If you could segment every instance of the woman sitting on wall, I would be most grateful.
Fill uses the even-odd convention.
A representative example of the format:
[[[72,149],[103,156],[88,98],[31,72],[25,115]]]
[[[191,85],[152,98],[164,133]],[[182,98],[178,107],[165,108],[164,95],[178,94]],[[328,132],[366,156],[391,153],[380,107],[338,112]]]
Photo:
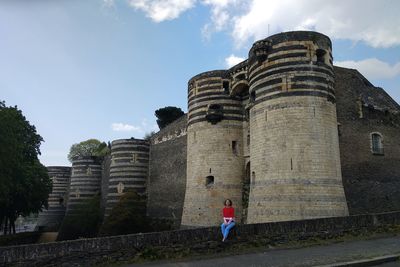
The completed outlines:
[[[226,199],[224,202],[225,207],[224,207],[222,211],[223,215],[223,222],[221,225],[221,229],[223,237],[222,242],[224,242],[228,236],[230,229],[231,229],[235,226],[234,213],[234,209],[232,206],[232,202],[230,199]]]

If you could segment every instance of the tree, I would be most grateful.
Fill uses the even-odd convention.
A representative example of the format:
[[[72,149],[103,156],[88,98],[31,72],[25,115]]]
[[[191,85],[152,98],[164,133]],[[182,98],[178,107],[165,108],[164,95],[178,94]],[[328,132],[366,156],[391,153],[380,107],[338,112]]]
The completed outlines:
[[[95,156],[100,156],[98,157],[105,156],[109,151],[109,149],[107,143],[103,142],[98,141],[100,140],[94,139],[91,139],[84,141],[77,144],[73,144],[70,149],[68,156],[69,161],[71,162],[74,157]]]
[[[15,220],[20,215],[25,216],[29,214],[41,211],[43,207],[47,207],[47,200],[52,188],[52,183],[47,173],[47,169],[41,164],[38,158],[40,154],[40,145],[43,140],[41,136],[37,134],[35,126],[31,125],[23,115],[21,110],[16,107],[7,107],[4,102],[0,101],[0,201],[0,224],[4,229],[5,234],[15,232]]]
[[[114,207],[111,211],[109,216],[105,220],[100,230],[100,235],[118,235],[142,232],[146,232],[151,230],[149,223],[147,219],[145,210],[146,208],[146,198],[143,196],[139,196],[136,192],[132,191],[126,191],[119,201]]]
[[[146,133],[143,138],[144,140],[148,140],[148,141],[157,133],[155,131],[151,131],[151,132]]]
[[[157,123],[160,129],[162,129],[177,119],[184,115],[184,112],[179,108],[170,106],[166,106],[168,107],[161,108],[155,111],[155,115],[157,118]]]
[[[101,216],[100,203],[101,199],[100,192],[79,205],[74,212],[74,214],[66,215],[61,225],[57,239],[58,241],[65,240],[77,239],[83,237],[88,238],[96,236],[101,222]]]

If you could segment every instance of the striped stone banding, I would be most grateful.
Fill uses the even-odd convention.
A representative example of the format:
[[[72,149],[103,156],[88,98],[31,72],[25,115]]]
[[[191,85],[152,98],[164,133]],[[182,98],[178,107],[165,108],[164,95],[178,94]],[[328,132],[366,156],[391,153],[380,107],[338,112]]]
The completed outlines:
[[[48,202],[48,209],[44,210],[39,213],[37,226],[42,227],[46,230],[57,231],[64,217],[66,208],[66,201],[64,200],[68,190],[71,173],[71,167],[57,166],[49,166],[47,168],[48,174],[53,183],[52,191],[49,195]],[[63,200],[62,204],[59,200]]]
[[[140,152],[144,152],[144,154],[148,154],[149,148],[149,146],[143,145],[139,145],[135,146],[135,151]],[[126,148],[122,147],[115,147],[117,148],[113,148],[112,151],[114,153],[120,152],[124,152]],[[129,139],[128,139],[126,140],[131,140]]]
[[[242,103],[233,103],[230,101],[228,102],[218,102],[212,103],[214,102],[208,103],[211,104],[219,104],[223,105],[224,109],[225,107],[229,108],[231,107],[234,108],[241,108],[243,107]],[[190,114],[199,109],[204,109],[208,107],[208,104],[203,105],[198,105],[193,107],[193,106],[188,110],[188,114]]]
[[[330,66],[326,64],[317,62],[310,62],[309,58],[304,59],[304,56],[299,58],[303,58],[303,60],[294,59],[287,62],[282,62],[273,64],[269,67],[274,68],[279,67],[287,65],[293,65],[294,62],[304,62],[301,64],[311,64],[315,66],[318,66],[326,68],[332,71],[333,73],[333,66]],[[258,68],[265,69],[261,66],[263,66],[264,62],[257,62],[248,67],[249,73],[249,78],[253,78],[251,77],[258,74],[256,69],[260,69]],[[274,58],[272,54],[267,60],[270,62],[279,60],[282,58]],[[295,58],[294,57],[292,53],[291,56],[287,59],[291,58]],[[330,53],[329,52],[330,58],[332,58],[332,54]]]
[[[194,85],[189,92],[196,90],[197,94],[191,94],[188,98],[188,125],[199,122],[206,121],[205,117],[207,110],[208,104],[218,104],[224,107],[236,107],[240,108],[237,110],[229,108],[223,110],[223,120],[242,120],[243,115],[241,110],[241,98],[228,95],[222,86],[224,81],[228,81],[227,72],[216,71],[218,72],[209,72],[202,74],[200,74],[192,78],[189,83]]]
[[[312,65],[302,62],[292,62],[288,63],[284,63],[283,66],[279,66],[273,65],[264,69],[261,69],[251,75],[249,84],[252,85],[259,80],[270,77],[277,74],[283,74],[305,72],[309,74],[313,73],[318,74],[323,74],[327,75],[331,77],[334,75],[332,70],[323,66]]]
[[[244,113],[242,109],[235,110],[229,109],[224,109],[223,112],[224,116],[227,115],[227,116],[232,115],[244,115]],[[202,110],[204,111],[200,111],[193,113],[192,113],[188,116],[188,120],[190,120],[197,117],[201,116],[205,116],[206,114],[206,110]]]
[[[195,96],[200,95],[200,93],[209,91],[222,90],[222,84],[212,84],[214,85],[210,85],[206,87],[198,88],[197,91],[197,95]]]
[[[322,91],[328,93],[334,97],[335,95],[335,91],[331,88],[319,85],[300,84],[298,85],[292,85],[292,88],[288,91]],[[275,95],[272,93],[281,92],[282,92],[282,87],[280,86],[276,86],[278,87],[274,87],[266,88],[262,90],[256,91],[256,100],[263,96],[268,95]]]
[[[329,102],[335,103],[336,101],[335,96],[331,95],[331,94],[319,91],[311,90],[313,91],[294,91],[282,92],[271,95],[266,96],[259,99],[254,102],[255,106],[256,105],[265,101],[271,100],[273,99],[286,97],[301,96],[309,96],[326,98]]]
[[[287,45],[284,43],[280,43],[285,45],[281,46],[273,46],[273,47],[269,54],[273,55],[279,52],[293,51],[302,50],[308,51],[309,50],[308,46],[305,43],[301,44],[291,45]]]
[[[240,103],[241,98],[233,98],[227,95],[220,95],[222,96],[208,97],[200,99],[196,99],[189,103],[188,107],[190,108],[195,104],[196,104],[213,101],[214,100],[229,100],[233,102],[235,101]]]
[[[105,217],[109,216],[112,209],[119,201],[124,192],[128,189],[132,189],[137,193],[142,194],[145,192],[146,188],[148,172],[149,158],[149,151],[150,147],[148,142],[144,140],[134,139],[122,139],[113,141],[111,147],[111,159],[110,174],[106,204]],[[145,204],[139,204],[144,205],[143,209],[145,210]]]
[[[222,78],[218,77],[213,77],[215,78],[208,78],[196,81],[195,85],[196,88],[200,88],[205,86],[208,87],[215,85],[223,86],[222,85]]]
[[[291,53],[285,54],[274,56],[269,56],[267,60],[270,62],[274,61],[283,60],[281,59],[298,58],[305,58],[307,57],[307,53],[305,52],[297,52],[295,53]]]
[[[243,121],[243,117],[232,117],[224,116],[223,120],[226,121]],[[199,119],[190,120],[192,121],[188,122],[188,126],[189,126],[196,123],[203,122],[209,122],[204,118],[197,118]]]
[[[76,213],[76,209],[100,192],[101,188],[101,181],[102,173],[101,160],[96,157],[80,157],[72,159],[72,173],[71,177],[68,202],[66,216],[68,216]]]
[[[198,94],[197,95],[192,97],[188,99],[188,103],[190,104],[193,100],[205,97],[214,96],[225,96],[229,97],[229,95],[224,93],[223,91],[216,91],[212,92],[209,92]]]

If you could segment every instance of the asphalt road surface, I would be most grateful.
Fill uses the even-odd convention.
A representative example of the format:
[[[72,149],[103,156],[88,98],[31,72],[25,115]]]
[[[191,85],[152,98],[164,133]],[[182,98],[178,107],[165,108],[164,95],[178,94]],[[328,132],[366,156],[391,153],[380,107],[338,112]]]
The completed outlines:
[[[353,241],[339,243],[327,245],[310,247],[295,249],[279,249],[256,253],[215,258],[189,261],[191,260],[176,262],[157,262],[127,265],[131,267],[151,267],[159,266],[162,267],[237,267],[284,267],[288,266],[292,267],[303,266],[315,266],[346,262],[388,255],[400,254],[400,236],[385,238],[371,240]],[[399,261],[377,266],[384,267],[400,267]]]

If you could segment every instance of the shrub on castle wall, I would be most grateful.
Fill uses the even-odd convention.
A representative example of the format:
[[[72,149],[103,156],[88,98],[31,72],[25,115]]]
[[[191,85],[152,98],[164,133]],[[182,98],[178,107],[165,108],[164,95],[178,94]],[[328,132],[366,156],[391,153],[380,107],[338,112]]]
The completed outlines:
[[[92,156],[103,157],[110,153],[110,149],[106,142],[102,142],[96,139],[88,139],[90,140],[83,141],[79,143],[71,145],[70,151],[68,155],[68,158],[72,163],[72,159],[76,157],[81,157]]]
[[[80,205],[74,213],[69,215],[65,217],[61,226],[60,229],[57,240],[59,241],[64,240],[70,240],[74,239],[83,238],[96,237],[98,233],[99,227],[101,223],[100,194],[97,194]]]
[[[146,216],[146,197],[138,195],[135,191],[128,191],[123,194],[118,202],[111,211],[109,216],[105,218],[104,222],[100,230],[100,236],[108,236],[147,232],[156,231],[169,230],[171,227],[171,223],[164,221],[151,219]]]

